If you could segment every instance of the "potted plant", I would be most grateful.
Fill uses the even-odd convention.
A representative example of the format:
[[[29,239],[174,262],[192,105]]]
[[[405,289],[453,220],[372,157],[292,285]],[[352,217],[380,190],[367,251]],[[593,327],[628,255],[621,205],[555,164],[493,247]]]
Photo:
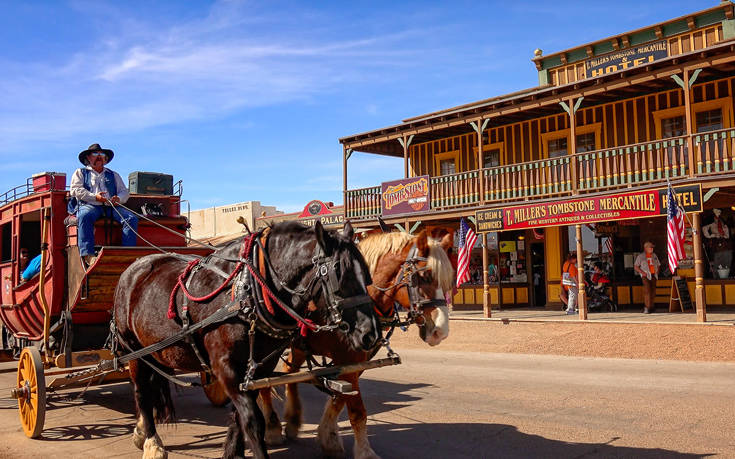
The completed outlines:
[[[730,267],[728,266],[723,265],[719,265],[717,269],[719,279],[725,279],[729,277]]]

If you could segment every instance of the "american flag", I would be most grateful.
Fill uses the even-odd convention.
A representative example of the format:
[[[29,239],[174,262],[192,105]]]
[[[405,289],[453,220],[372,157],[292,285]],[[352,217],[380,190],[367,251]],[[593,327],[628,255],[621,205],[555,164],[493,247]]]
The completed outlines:
[[[473,230],[469,226],[463,217],[460,222],[459,230],[458,249],[457,283],[457,287],[470,280],[469,266],[472,248],[474,247],[477,237]]]
[[[680,260],[686,257],[684,249],[685,236],[684,225],[684,210],[677,204],[672,187],[669,185],[667,200],[667,246],[669,267],[672,274],[674,274]]]
[[[613,242],[612,237],[607,237],[605,243],[606,248],[609,254],[613,255]]]

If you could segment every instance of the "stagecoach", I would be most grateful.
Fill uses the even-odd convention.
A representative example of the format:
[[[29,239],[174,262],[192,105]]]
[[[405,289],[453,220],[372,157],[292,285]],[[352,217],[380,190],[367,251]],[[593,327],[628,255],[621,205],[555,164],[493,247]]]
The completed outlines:
[[[80,256],[77,241],[76,218],[67,212],[69,195],[63,174],[41,173],[0,196],[0,272],[2,288],[0,314],[0,357],[18,359],[17,383],[11,394],[18,402],[21,423],[25,434],[32,439],[40,436],[44,425],[47,394],[62,389],[120,381],[129,377],[126,366],[116,364],[134,359],[133,352],[117,359],[112,353],[111,314],[115,290],[122,273],[138,258],[155,253],[174,253],[194,260],[212,254],[214,247],[187,245],[188,219],[181,214],[181,181],[168,192],[160,194],[131,194],[125,206],[139,216],[137,247],[121,247],[121,225],[109,218],[101,218],[95,225],[96,258],[88,267]],[[337,393],[351,392],[351,386],[336,379],[345,374],[400,363],[400,358],[391,352],[388,358],[350,365],[330,367],[250,381],[242,390],[255,390],[294,382],[316,382]],[[228,400],[217,382],[202,371],[201,383],[208,398],[215,405],[223,405]],[[22,280],[21,249],[28,251],[31,257],[40,256],[41,271],[31,279]]]
[[[204,247],[187,247],[186,233],[188,221],[181,213],[181,182],[163,194],[132,194],[125,206],[142,215],[145,211],[146,218],[140,218],[138,247],[121,247],[121,226],[110,218],[102,218],[96,223],[95,239],[98,255],[91,266],[86,266],[80,257],[77,242],[76,218],[66,212],[69,197],[63,173],[40,173],[0,196],[0,276],[1,288],[0,325],[2,336],[0,348],[5,358],[18,358],[17,386],[11,393],[19,402],[20,418],[25,434],[30,437],[38,437],[43,428],[47,392],[75,386],[119,380],[127,376],[125,371],[101,372],[93,370],[100,361],[113,357],[104,345],[109,335],[110,313],[118,278],[131,263],[140,257],[163,250],[195,257],[209,254],[211,249]],[[27,250],[31,258],[41,255],[40,273],[25,282],[21,280],[21,249]]]

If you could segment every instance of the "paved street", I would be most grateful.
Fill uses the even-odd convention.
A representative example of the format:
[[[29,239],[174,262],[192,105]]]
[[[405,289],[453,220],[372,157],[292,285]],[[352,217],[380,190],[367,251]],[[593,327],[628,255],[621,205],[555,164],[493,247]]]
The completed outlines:
[[[729,457],[735,456],[735,364],[721,363],[609,359],[443,351],[429,348],[403,350],[404,365],[373,370],[363,382],[370,416],[370,432],[373,448],[385,458],[508,457]],[[5,396],[15,377],[14,372],[0,373],[0,456],[20,458],[64,456],[69,457],[141,457],[130,441],[133,419],[133,401],[126,383],[90,389],[81,398],[78,391],[56,396],[50,404],[42,440],[27,440],[20,430],[14,401]],[[172,457],[219,457],[227,408],[212,408],[199,389],[181,391],[177,397],[178,425],[161,428],[161,435]],[[313,436],[325,396],[311,388],[304,389],[307,425],[299,441],[271,451],[276,458],[320,457]],[[347,422],[341,422],[346,447],[351,451],[351,433]]]

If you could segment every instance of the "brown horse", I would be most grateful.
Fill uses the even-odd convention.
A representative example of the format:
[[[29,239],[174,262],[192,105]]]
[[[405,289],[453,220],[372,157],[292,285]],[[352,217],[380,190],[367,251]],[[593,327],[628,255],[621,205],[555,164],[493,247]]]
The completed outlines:
[[[257,391],[241,392],[240,387],[249,369],[254,369],[253,379],[264,377],[272,373],[281,350],[288,345],[298,323],[309,329],[325,329],[324,323],[330,324],[329,330],[311,334],[329,335],[331,341],[346,349],[369,351],[380,341],[380,328],[365,289],[370,282],[368,266],[352,241],[352,228],[348,225],[342,235],[325,231],[320,224],[310,229],[295,223],[274,224],[267,235],[235,241],[216,251],[184,288],[174,289],[188,263],[173,255],[154,255],[142,258],[130,266],[121,277],[115,293],[114,321],[122,348],[137,350],[162,341],[182,332],[183,306],[187,306],[191,323],[196,324],[221,311],[233,307],[239,314],[197,330],[191,344],[181,340],[150,355],[130,362],[138,419],[133,438],[135,445],[144,450],[143,458],[164,458],[167,454],[156,432],[154,419],[163,422],[173,420],[173,406],[168,382],[160,372],[171,374],[173,370],[201,372],[202,363],[196,353],[201,355],[233,403],[233,415],[225,444],[224,458],[244,455],[244,436],[248,437],[253,454],[257,457],[267,457],[263,416],[256,403]],[[226,288],[208,300],[199,302],[187,301],[182,291],[185,287],[193,297],[215,291],[217,286],[224,285],[219,273],[232,273],[239,270],[232,289]],[[173,290],[177,318],[173,320],[168,317],[166,305]],[[262,299],[270,290],[272,311],[266,309]],[[253,265],[258,253],[265,263],[258,268]],[[243,247],[258,246],[250,252]],[[258,362],[257,368],[252,366],[251,361]]]
[[[452,234],[447,234],[439,241],[428,237],[425,230],[415,236],[405,233],[374,234],[359,242],[358,246],[370,268],[373,284],[367,288],[371,298],[375,301],[378,314],[385,319],[390,319],[394,316],[396,302],[409,311],[417,300],[409,295],[409,279],[405,276],[407,264],[414,260],[416,264],[410,267],[417,276],[416,284],[423,300],[444,300],[445,292],[450,292],[454,282],[454,272],[446,251],[452,244]],[[318,440],[325,456],[344,456],[344,449],[337,428],[337,418],[346,403],[355,438],[355,458],[378,458],[369,443],[366,426],[367,414],[359,388],[358,379],[361,373],[354,373],[343,377],[352,384],[355,395],[337,395],[328,399],[318,430]],[[327,356],[337,365],[367,361],[376,353],[345,349],[327,335],[319,336],[314,335],[306,339],[304,347],[314,354]],[[449,326],[447,305],[423,307],[416,320],[421,338],[431,346],[435,346],[448,336]],[[297,384],[286,385],[286,422],[285,433],[288,438],[296,438],[302,421],[301,408]],[[281,422],[272,407],[272,395],[270,390],[261,390],[263,411],[266,418],[266,439],[269,444],[279,444],[283,442]],[[285,366],[285,371],[296,372],[308,357],[301,348],[294,346]]]

